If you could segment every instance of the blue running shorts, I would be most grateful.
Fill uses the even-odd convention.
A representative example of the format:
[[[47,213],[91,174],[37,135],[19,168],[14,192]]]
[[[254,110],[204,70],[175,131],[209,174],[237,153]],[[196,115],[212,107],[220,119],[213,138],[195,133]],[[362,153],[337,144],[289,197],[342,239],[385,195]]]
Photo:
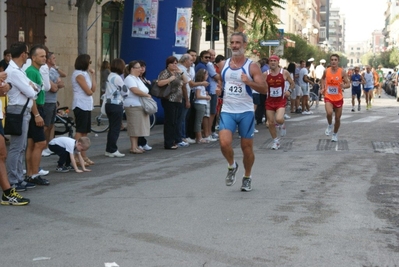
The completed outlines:
[[[255,124],[254,115],[254,111],[248,111],[243,113],[232,113],[222,112],[220,116],[219,130],[230,130],[234,134],[238,125],[238,132],[242,139],[243,138],[252,139],[254,135]]]

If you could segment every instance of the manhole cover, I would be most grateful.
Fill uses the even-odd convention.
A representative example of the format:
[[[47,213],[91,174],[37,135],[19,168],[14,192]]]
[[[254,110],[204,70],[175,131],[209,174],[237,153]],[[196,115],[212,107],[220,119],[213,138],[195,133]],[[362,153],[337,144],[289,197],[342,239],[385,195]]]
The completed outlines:
[[[373,141],[372,144],[375,152],[381,153],[394,154],[399,154],[399,142],[389,142]]]
[[[338,151],[349,150],[347,140],[338,140],[338,142],[332,142],[331,139],[319,139],[319,141],[317,147],[317,151],[329,151],[333,150]]]

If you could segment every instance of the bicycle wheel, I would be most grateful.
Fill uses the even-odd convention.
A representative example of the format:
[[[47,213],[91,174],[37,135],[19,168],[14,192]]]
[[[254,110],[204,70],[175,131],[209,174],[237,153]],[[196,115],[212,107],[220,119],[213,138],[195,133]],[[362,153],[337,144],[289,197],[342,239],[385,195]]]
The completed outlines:
[[[155,126],[156,122],[156,116],[157,115],[153,114],[149,116],[150,120],[150,129],[151,129]]]
[[[107,116],[102,114],[101,111],[101,106],[99,105],[95,105],[93,110],[91,112],[91,131],[95,133],[101,133],[107,131],[109,127],[109,122]]]
[[[309,97],[308,104],[309,102],[309,107],[312,107],[313,105],[316,101],[318,97],[315,93],[311,92],[309,92]]]

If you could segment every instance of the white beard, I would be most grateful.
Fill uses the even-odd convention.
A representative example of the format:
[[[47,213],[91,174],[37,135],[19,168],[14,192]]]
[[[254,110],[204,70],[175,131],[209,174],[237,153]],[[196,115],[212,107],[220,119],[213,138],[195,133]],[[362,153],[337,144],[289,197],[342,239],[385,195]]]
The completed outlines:
[[[241,48],[237,51],[232,51],[232,55],[235,56],[236,56],[244,55],[245,51],[244,48]]]

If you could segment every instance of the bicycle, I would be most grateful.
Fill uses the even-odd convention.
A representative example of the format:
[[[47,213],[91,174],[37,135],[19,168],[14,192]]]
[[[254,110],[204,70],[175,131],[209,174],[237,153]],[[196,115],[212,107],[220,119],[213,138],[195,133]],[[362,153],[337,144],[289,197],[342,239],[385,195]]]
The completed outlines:
[[[107,117],[108,116],[101,113],[101,105],[95,105],[93,110],[91,112],[91,130],[95,133],[101,133],[106,132],[109,128],[109,122]],[[155,126],[156,122],[156,116],[157,115],[154,114],[150,115],[150,129],[151,129]],[[126,120],[126,117],[124,109],[123,112],[123,120]]]
[[[74,138],[74,132],[73,127],[74,129],[75,125],[73,118],[69,117],[68,112],[69,114],[69,108],[67,107],[62,107],[57,109],[54,124],[54,134],[57,135],[62,135],[66,133],[68,133],[68,137],[73,138]]]

